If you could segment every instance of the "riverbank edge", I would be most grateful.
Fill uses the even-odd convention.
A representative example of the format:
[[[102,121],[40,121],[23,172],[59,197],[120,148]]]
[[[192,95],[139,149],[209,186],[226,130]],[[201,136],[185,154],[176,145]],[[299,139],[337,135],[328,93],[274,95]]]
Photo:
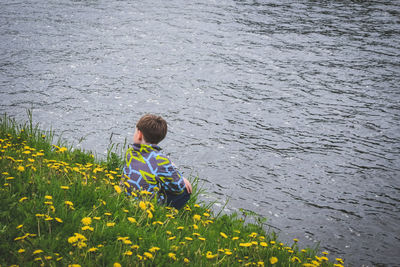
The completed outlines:
[[[4,204],[0,212],[0,220],[2,228],[0,251],[0,255],[9,255],[0,260],[0,265],[62,265],[101,266],[173,265],[188,264],[192,266],[227,265],[241,266],[245,265],[304,266],[341,266],[342,260],[337,258],[336,263],[329,261],[327,253],[318,256],[319,252],[314,248],[300,249],[296,239],[289,246],[279,242],[273,232],[267,234],[261,224],[246,223],[238,214],[224,215],[214,215],[208,204],[197,202],[197,196],[202,191],[198,187],[198,183],[194,180],[194,192],[191,200],[183,210],[179,211],[160,205],[143,193],[142,200],[138,201],[126,198],[118,184],[122,161],[117,154],[109,151],[105,160],[97,159],[93,154],[71,147],[61,140],[53,144],[54,132],[44,131],[32,123],[32,114],[28,111],[28,122],[22,124],[5,115],[0,118],[0,161],[2,185],[1,191],[1,199]]]

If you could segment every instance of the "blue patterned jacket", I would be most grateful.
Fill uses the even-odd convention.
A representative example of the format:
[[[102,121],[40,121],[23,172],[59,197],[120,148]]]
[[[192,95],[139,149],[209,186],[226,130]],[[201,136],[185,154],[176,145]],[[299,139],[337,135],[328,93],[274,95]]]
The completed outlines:
[[[185,185],[183,177],[180,173],[167,157],[160,152],[161,148],[157,145],[133,144],[132,147],[127,150],[125,158],[125,163],[123,171],[125,190],[128,195],[132,195],[132,191],[139,190],[144,190],[153,193],[156,186],[164,194],[172,194],[177,195],[183,193]]]

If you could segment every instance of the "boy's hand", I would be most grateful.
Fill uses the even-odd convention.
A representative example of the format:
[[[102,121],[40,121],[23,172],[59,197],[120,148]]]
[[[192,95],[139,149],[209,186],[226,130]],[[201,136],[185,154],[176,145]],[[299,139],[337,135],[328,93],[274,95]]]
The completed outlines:
[[[184,182],[188,193],[191,194],[192,192],[192,188],[191,184],[187,179],[183,177]]]

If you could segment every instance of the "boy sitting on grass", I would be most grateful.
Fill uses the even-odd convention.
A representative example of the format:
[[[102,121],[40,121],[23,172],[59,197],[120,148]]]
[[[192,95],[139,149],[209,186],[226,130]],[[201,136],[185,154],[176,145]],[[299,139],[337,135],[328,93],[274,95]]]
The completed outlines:
[[[170,160],[162,153],[158,143],[164,139],[167,133],[167,123],[162,117],[154,115],[148,114],[142,117],[137,123],[133,138],[134,144],[127,150],[125,158],[125,164],[123,170],[123,176],[125,179],[120,183],[125,186],[125,190],[129,196],[135,191],[147,191],[151,193],[158,192],[159,201],[177,209],[182,208],[190,198],[192,191],[192,187],[189,181],[183,177]]]

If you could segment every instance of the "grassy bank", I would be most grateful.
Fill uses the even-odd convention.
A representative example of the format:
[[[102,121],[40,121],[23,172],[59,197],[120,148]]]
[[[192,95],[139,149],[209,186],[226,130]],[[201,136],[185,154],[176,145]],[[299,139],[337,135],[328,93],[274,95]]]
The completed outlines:
[[[291,244],[280,243],[273,234],[267,234],[261,225],[247,224],[236,214],[215,216],[206,205],[197,203],[196,192],[188,205],[180,211],[159,205],[145,194],[140,202],[126,197],[119,186],[120,167],[121,161],[114,154],[106,160],[99,160],[89,153],[69,148],[63,144],[54,142],[52,132],[44,132],[32,125],[32,118],[25,124],[19,124],[5,115],[0,120],[0,194],[1,204],[0,211],[0,266],[18,265],[23,266],[121,266],[164,266],[168,265],[179,266],[185,265],[196,266],[228,265],[243,266],[253,265],[260,266],[341,266],[342,260],[329,261],[327,255],[308,248],[300,250],[297,239]]]

